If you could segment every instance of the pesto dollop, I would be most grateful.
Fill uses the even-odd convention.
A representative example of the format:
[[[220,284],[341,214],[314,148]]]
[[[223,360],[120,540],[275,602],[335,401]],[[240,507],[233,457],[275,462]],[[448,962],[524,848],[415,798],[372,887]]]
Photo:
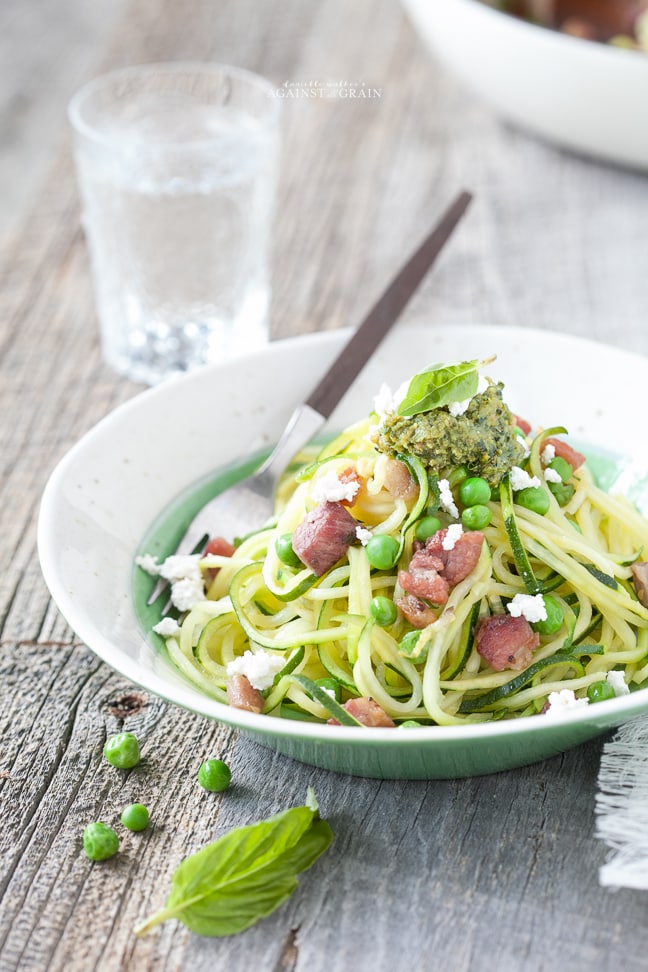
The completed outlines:
[[[502,399],[502,383],[491,383],[485,391],[475,395],[464,413],[453,417],[445,407],[408,417],[392,414],[386,416],[374,440],[377,450],[392,455],[403,453],[417,456],[435,475],[442,476],[458,466],[466,466],[470,474],[483,477],[492,487],[497,486],[508,471],[524,459],[525,449],[515,430],[515,423],[511,412]]]

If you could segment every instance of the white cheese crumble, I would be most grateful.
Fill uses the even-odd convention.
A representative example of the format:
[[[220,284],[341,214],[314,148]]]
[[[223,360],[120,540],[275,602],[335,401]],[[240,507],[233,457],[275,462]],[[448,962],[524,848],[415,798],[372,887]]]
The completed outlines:
[[[558,692],[554,692],[550,693],[548,698],[549,704],[545,714],[548,715],[554,715],[566,712],[570,713],[583,708],[589,704],[589,699],[585,697],[577,699],[573,690],[569,689],[564,689]]]
[[[517,466],[513,466],[510,472],[510,479],[511,487],[514,492],[531,487],[536,487],[541,485],[540,481],[536,476],[531,476],[524,470]]]
[[[459,514],[449,483],[448,479],[442,479],[438,481],[439,493],[440,493],[439,500],[441,508],[454,518],[458,518]]]
[[[392,392],[391,388],[385,383],[382,384],[377,394],[374,398],[374,409],[381,421],[390,414],[394,413],[407,393],[410,382],[409,380],[400,385],[396,392]]]
[[[474,396],[458,402],[449,403],[448,410],[453,417],[457,417],[466,412],[470,404],[475,396],[483,393],[489,387],[489,383],[488,379],[479,374],[477,390]]]
[[[358,524],[355,529],[355,533],[356,537],[364,547],[370,541],[373,535],[372,532],[368,529]]]
[[[452,524],[447,527],[446,534],[442,542],[442,548],[447,551],[453,550],[459,538],[463,533],[463,528],[461,524]]]
[[[555,446],[549,442],[544,448],[541,454],[541,460],[545,465],[549,465],[551,461],[555,458]]]
[[[472,398],[469,398],[458,402],[453,402],[448,405],[448,410],[451,416],[456,417],[465,413],[470,405]]]
[[[360,487],[359,481],[352,480],[348,482],[342,482],[334,470],[329,470],[315,480],[311,491],[311,495],[314,501],[318,503],[323,502],[338,502],[345,500],[352,503]]]
[[[507,609],[512,617],[523,617],[530,623],[542,621],[547,619],[547,612],[545,602],[542,594],[531,595],[527,594],[516,594],[513,598],[507,605]]]
[[[170,617],[167,617],[162,619],[159,623],[153,626],[152,630],[164,637],[174,637],[178,635],[181,629],[180,626],[176,620]]]
[[[555,483],[562,483],[562,478],[558,472],[554,469],[550,468],[546,468],[544,471],[545,481]]]
[[[320,686],[323,692],[327,695],[335,701],[336,697],[335,689],[331,688],[328,688],[324,686]]]
[[[613,688],[615,696],[618,697],[630,694],[630,690],[625,680],[623,671],[611,670],[606,674],[606,680]]]
[[[157,557],[150,554],[146,554],[141,556],[136,557],[135,561],[136,565],[141,567],[146,572],[155,576],[159,575],[159,566],[157,562]]]
[[[205,596],[203,579],[199,564],[202,555],[171,555],[159,565],[156,558],[150,555],[141,556],[136,558],[136,564],[152,575],[158,575],[171,583],[171,602],[181,612],[190,610],[198,601],[203,600]]]
[[[246,650],[244,654],[228,662],[226,670],[228,675],[240,674],[246,676],[252,687],[260,691],[271,687],[275,676],[285,665],[285,659],[281,656],[271,654],[263,650],[256,651]]]

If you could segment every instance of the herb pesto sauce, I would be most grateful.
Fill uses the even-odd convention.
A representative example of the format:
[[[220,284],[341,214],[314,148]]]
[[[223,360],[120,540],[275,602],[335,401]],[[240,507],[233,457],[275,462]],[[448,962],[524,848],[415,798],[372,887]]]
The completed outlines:
[[[505,474],[524,459],[525,449],[516,433],[513,415],[502,399],[502,383],[493,383],[483,392],[474,396],[465,412],[455,417],[444,407],[408,417],[392,414],[386,416],[375,438],[377,451],[393,455],[403,453],[415,455],[436,475],[442,475],[459,466],[466,466],[470,474],[483,477],[492,486],[497,486]]]

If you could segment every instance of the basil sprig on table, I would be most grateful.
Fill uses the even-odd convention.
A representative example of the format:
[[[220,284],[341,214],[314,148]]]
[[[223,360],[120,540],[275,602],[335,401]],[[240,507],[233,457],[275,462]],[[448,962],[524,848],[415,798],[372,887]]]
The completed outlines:
[[[405,397],[397,407],[398,415],[409,417],[457,402],[472,398],[477,391],[479,363],[476,359],[454,365],[434,365],[415,375],[411,380]]]
[[[309,788],[305,806],[297,807],[251,825],[234,829],[180,863],[173,875],[170,892],[165,906],[135,928],[136,934],[142,935],[169,918],[176,918],[192,931],[204,936],[217,937],[229,936],[244,930],[273,911],[294,892],[298,885],[297,875],[311,866],[330,844],[333,836],[330,826],[319,817],[318,805],[313,790]]]

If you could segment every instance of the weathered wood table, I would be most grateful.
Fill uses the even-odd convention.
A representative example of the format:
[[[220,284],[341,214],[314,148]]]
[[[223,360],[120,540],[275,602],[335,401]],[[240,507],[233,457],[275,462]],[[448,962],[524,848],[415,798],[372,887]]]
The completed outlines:
[[[644,893],[602,890],[597,877],[606,849],[594,836],[594,798],[601,741],[536,765],[491,777],[445,782],[387,782],[349,778],[297,764],[215,725],[138,691],[99,661],[62,621],[41,580],[35,545],[38,501],[48,474],[65,451],[104,414],[140,389],[115,376],[102,362],[64,117],[60,116],[61,149],[6,255],[0,289],[1,405],[0,686],[0,970],[157,970],[299,972],[466,970],[639,970],[648,967],[648,899]],[[370,99],[286,97],[284,153],[274,248],[273,334],[278,337],[355,323],[448,199],[464,186],[476,192],[476,204],[408,314],[430,321],[509,323],[555,330],[594,337],[646,354],[648,186],[644,177],[567,155],[504,126],[428,58],[397,4],[391,0],[326,0],[318,5],[304,0],[136,0],[116,7],[114,32],[95,40],[100,51],[87,75],[130,63],[166,59],[212,59],[241,64],[283,82],[364,83],[377,91]],[[332,849],[302,879],[298,892],[276,913],[240,937],[201,939],[171,921],[140,941],[131,933],[134,923],[161,905],[177,862],[225,830],[301,802],[311,783],[337,836]],[[92,864],[81,851],[80,834],[88,820],[115,820],[121,806],[137,797],[148,805],[155,823],[148,832],[124,838],[122,854],[103,865]],[[107,734],[125,728],[139,734],[146,756],[140,768],[117,777],[100,755]],[[205,755],[220,753],[231,763],[235,785],[222,797],[199,790],[194,773]]]

